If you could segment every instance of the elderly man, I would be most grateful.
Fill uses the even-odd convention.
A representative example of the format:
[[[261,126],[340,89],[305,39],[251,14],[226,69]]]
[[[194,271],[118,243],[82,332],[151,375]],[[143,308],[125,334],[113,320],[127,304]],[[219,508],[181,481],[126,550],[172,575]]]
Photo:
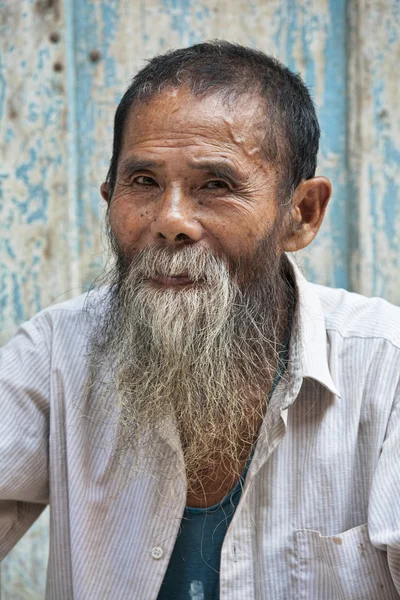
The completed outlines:
[[[400,597],[400,392],[400,310],[386,302],[307,283],[287,253],[306,247],[318,233],[332,190],[328,179],[314,176],[320,131],[312,101],[302,79],[265,54],[222,41],[179,50],[155,58],[137,74],[116,111],[112,163],[101,193],[107,204],[107,227],[115,262],[89,294],[42,311],[22,327],[0,353],[0,550],[4,556],[49,503],[51,520],[47,599],[240,600],[263,599],[374,600]]]

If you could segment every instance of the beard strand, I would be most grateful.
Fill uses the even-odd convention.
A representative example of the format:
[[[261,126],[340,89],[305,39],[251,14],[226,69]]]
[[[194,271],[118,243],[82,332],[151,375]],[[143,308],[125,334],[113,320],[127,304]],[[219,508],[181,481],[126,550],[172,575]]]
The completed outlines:
[[[183,455],[188,491],[194,493],[204,482],[205,475],[217,467],[226,472],[226,476],[237,475],[244,456],[248,455],[267,406],[267,400],[278,365],[290,310],[294,303],[293,288],[288,282],[288,262],[285,254],[277,258],[273,250],[273,240],[269,239],[246,264],[230,264],[193,244],[176,249],[151,247],[139,252],[130,261],[119,251],[115,269],[107,275],[107,301],[102,303],[101,314],[98,306],[92,305],[97,323],[89,344],[90,391],[98,406],[113,390],[117,395],[116,447],[119,456],[129,456],[130,470],[138,474],[145,471],[156,477],[162,477],[164,468],[159,449],[159,438],[173,437],[173,430],[178,432]],[[157,287],[151,279],[158,275],[170,276],[186,272],[194,284],[188,288],[179,290]]]

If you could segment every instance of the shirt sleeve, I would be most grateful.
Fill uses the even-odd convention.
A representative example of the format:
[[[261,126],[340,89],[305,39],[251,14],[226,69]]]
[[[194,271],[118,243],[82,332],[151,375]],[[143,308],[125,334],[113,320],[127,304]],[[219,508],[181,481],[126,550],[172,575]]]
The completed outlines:
[[[38,319],[34,319],[21,326],[13,338],[0,351],[0,560],[4,557],[27,530],[45,508],[49,497],[48,472],[49,400],[50,352],[42,331],[38,326]]]
[[[400,593],[400,383],[397,388],[396,394],[379,460],[373,478],[369,506],[369,535],[372,543],[378,548],[387,552],[388,563],[392,579],[398,592]]]

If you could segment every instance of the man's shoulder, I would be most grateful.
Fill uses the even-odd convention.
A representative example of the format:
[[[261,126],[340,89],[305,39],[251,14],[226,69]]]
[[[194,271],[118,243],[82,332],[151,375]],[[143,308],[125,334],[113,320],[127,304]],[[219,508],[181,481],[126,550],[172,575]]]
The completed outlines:
[[[88,292],[79,295],[72,298],[54,303],[50,305],[41,311],[42,314],[52,314],[65,311],[68,313],[73,313],[80,312],[83,310],[88,298]]]
[[[85,312],[89,312],[91,308],[92,308],[104,299],[109,289],[105,287],[100,289],[96,288],[69,299],[61,301],[59,299],[38,313],[36,315],[51,315],[64,312],[71,314]]]
[[[319,296],[325,319],[326,329],[337,333],[344,338],[384,339],[400,349],[400,307],[378,297],[368,297],[339,288],[331,288],[315,284],[310,284]]]
[[[48,335],[53,335],[56,330],[67,328],[84,329],[92,324],[94,313],[98,316],[98,312],[94,311],[95,307],[100,308],[102,303],[101,301],[105,296],[105,290],[100,290],[96,289],[79,295],[70,299],[55,303],[43,309],[39,312],[31,319],[30,323]]]

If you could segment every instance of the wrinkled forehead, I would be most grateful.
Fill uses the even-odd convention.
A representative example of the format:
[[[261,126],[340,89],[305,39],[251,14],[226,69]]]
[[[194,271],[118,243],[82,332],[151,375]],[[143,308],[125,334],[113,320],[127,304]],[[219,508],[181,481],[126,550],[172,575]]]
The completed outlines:
[[[187,142],[192,138],[195,143],[201,140],[216,144],[241,147],[254,153],[261,149],[262,127],[266,115],[259,98],[253,94],[234,98],[216,93],[202,97],[197,97],[186,87],[164,90],[145,102],[140,102],[131,108],[125,126],[123,138],[123,150],[136,146],[145,145],[153,141],[167,145],[174,140],[180,139]]]

